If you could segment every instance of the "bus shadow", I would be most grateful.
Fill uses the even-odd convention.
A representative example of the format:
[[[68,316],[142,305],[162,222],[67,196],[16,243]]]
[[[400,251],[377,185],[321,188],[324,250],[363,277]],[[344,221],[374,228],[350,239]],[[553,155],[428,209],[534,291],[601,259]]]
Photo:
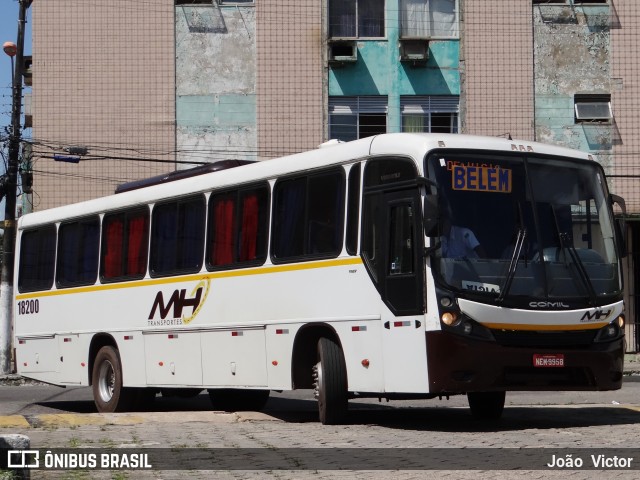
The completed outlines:
[[[602,426],[640,424],[640,412],[622,407],[587,406],[583,407],[546,407],[506,407],[501,419],[496,421],[486,421],[474,419],[468,408],[455,407],[451,408],[401,408],[390,411],[371,412],[367,411],[350,411],[350,424],[374,424],[390,428],[419,431],[435,431],[456,433],[461,432],[499,432],[538,429],[542,430]]]
[[[467,407],[453,406],[445,406],[405,407],[371,403],[350,403],[347,425],[373,425],[402,430],[452,432],[499,432],[532,429],[553,429],[640,424],[640,412],[622,405],[540,406],[506,406],[502,418],[497,421],[483,421],[474,419]],[[271,397],[262,412],[286,423],[318,423],[317,403],[313,399]],[[168,397],[159,397],[137,412],[157,412],[212,411],[209,396],[205,393],[192,398]],[[82,414],[98,412],[92,400],[63,401],[39,401],[37,405],[59,411]]]
[[[347,425],[373,425],[402,430],[451,432],[490,432],[513,431],[532,429],[553,429],[640,424],[640,412],[623,406],[506,406],[501,419],[496,421],[486,421],[473,418],[468,407],[393,407],[382,405],[350,405]],[[317,407],[315,401],[291,400],[291,407],[285,409],[287,401],[282,401],[275,410],[268,403],[265,413],[286,422],[295,423],[318,422]]]

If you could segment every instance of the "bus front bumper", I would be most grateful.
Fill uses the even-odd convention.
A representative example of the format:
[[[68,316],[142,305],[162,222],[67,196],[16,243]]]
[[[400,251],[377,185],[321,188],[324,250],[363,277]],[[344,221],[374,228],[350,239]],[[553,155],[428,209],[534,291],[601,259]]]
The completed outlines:
[[[482,391],[550,391],[573,390],[598,391],[620,389],[622,384],[624,351],[624,337],[609,342],[595,343],[580,347],[556,347],[506,346],[490,341],[479,340],[443,331],[426,333],[427,354],[429,369],[429,392],[435,394],[460,393]],[[543,362],[534,359],[550,359]]]

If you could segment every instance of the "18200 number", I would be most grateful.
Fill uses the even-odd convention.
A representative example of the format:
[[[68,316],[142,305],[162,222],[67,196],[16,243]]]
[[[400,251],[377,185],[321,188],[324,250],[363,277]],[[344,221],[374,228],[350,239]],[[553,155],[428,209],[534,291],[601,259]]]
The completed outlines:
[[[39,299],[33,299],[31,300],[27,300],[19,301],[17,305],[18,309],[18,314],[23,315],[35,314],[39,313]]]

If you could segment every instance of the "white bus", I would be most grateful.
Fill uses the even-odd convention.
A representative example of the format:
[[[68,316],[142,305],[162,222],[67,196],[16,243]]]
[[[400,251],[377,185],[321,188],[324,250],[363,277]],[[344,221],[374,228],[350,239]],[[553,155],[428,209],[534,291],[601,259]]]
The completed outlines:
[[[23,376],[61,386],[91,385],[98,412],[133,410],[155,397],[156,392],[187,394],[208,390],[215,410],[261,409],[271,390],[314,389],[321,421],[327,425],[346,421],[349,398],[431,398],[466,393],[473,416],[495,419],[502,414],[506,390],[608,390],[621,388],[624,350],[624,315],[620,258],[624,251],[611,204],[623,200],[608,193],[603,168],[586,153],[536,143],[495,138],[439,134],[386,134],[279,158],[176,179],[168,178],[126,187],[112,196],[26,215],[19,220],[16,258],[15,349],[17,370]]]

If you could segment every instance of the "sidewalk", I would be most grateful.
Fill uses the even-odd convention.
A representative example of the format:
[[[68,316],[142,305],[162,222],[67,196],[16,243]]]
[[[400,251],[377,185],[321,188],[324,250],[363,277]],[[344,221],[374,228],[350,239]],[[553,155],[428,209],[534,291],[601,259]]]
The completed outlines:
[[[629,374],[640,375],[640,354],[625,354],[624,365],[624,370],[625,374]]]

